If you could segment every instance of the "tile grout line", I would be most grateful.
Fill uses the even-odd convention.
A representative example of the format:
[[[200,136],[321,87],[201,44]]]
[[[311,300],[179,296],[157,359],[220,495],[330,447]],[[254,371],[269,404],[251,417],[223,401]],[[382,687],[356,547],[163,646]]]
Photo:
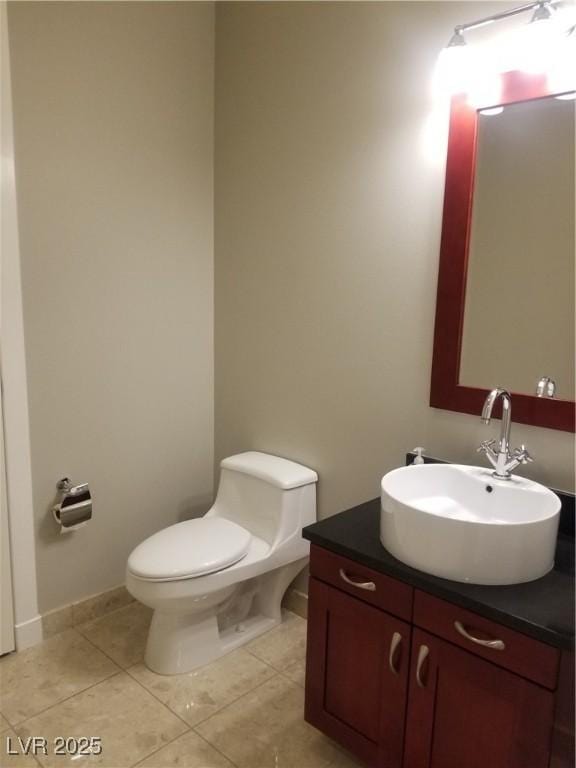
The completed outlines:
[[[257,655],[257,653],[245,646],[245,650],[249,652],[252,656],[261,661],[267,664],[286,679],[294,683],[300,687],[304,687],[304,686],[291,679],[287,674],[285,674],[284,670],[277,667],[269,661]],[[304,664],[306,660],[306,650],[304,656]],[[266,636],[264,634],[262,637]]]
[[[282,672],[278,672],[279,675],[289,682],[304,690],[305,688],[305,684],[302,684],[294,680],[287,675]]]
[[[177,736],[161,745],[156,749],[146,755],[135,763],[133,763],[129,766],[126,766],[126,768],[136,768],[151,757],[159,752],[164,748],[169,746],[182,737],[183,737],[192,732],[191,726],[187,726],[187,730],[184,732],[177,735]]]
[[[243,697],[253,693],[266,684],[279,677],[285,678],[278,672],[274,669],[274,675],[239,696],[205,718],[190,727],[201,736],[203,735],[197,731],[197,727],[203,724],[208,720],[222,713],[234,704],[238,703]],[[211,742],[208,742],[213,746]],[[204,736],[205,740],[207,740]]]
[[[49,710],[75,697],[104,682],[122,674],[126,674],[134,682],[146,693],[150,695],[167,710],[169,714],[176,717],[186,728],[186,730],[178,734],[173,738],[159,746],[159,747],[143,757],[136,763],[131,763],[130,766],[122,766],[122,768],[133,768],[146,760],[164,747],[172,743],[182,736],[192,731],[192,727],[162,702],[143,686],[125,669],[119,667],[118,671],[106,678],[84,689],[49,707],[38,714],[45,714]],[[41,768],[45,768],[44,763],[40,762],[35,758]],[[20,725],[26,724],[27,720],[21,722]],[[35,715],[28,719],[33,719]],[[108,655],[104,654],[110,659]]]
[[[119,668],[119,673],[123,673],[129,676],[131,680],[135,682],[141,689],[150,695],[164,707],[168,712],[176,717],[186,726],[187,730],[191,730],[191,726],[175,712],[150,691],[137,680],[129,670],[138,664],[144,662],[137,662],[128,668],[123,668],[108,654],[97,646],[93,641],[86,637],[85,639],[95,648],[101,652]],[[149,753],[154,754],[155,752]]]
[[[220,707],[210,714],[198,721],[193,725],[191,725],[179,715],[167,704],[161,701],[158,697],[135,678],[129,670],[125,670],[141,687],[161,703],[172,713],[184,722],[190,730],[194,730],[197,725],[199,725],[220,712],[246,695],[252,692],[262,685],[275,677],[279,674],[275,668],[265,662],[262,662],[265,666],[270,668],[274,674],[273,674],[265,680],[257,684],[229,701],[224,705]],[[130,669],[137,665],[135,663]],[[202,667],[197,668],[201,669]]]
[[[55,707],[79,695],[104,682],[122,674],[128,675],[130,679],[138,685],[144,692],[149,694],[169,712],[185,725],[186,730],[176,736],[163,744],[153,751],[143,757],[136,763],[121,768],[133,768],[147,759],[164,747],[167,746],[179,738],[192,730],[192,727],[143,686],[125,669],[121,667],[107,654],[99,648],[87,638],[85,638],[90,644],[104,655],[118,667],[116,671],[102,680],[55,703],[19,723],[19,726],[25,725],[25,723],[39,715],[44,714]],[[40,762],[33,756],[35,760],[41,768],[45,768],[44,764]],[[18,735],[15,725],[10,727]]]
[[[223,752],[215,745],[211,743],[208,739],[194,729],[192,729],[196,735],[206,743],[210,747],[225,758],[229,762],[236,768],[239,768],[238,764],[229,757]]]
[[[92,646],[101,653],[113,663],[118,667],[119,671],[127,673],[127,668],[125,668],[114,659],[111,655],[101,648],[90,638],[86,636],[79,632],[84,639]],[[134,666],[135,664],[129,665]]]
[[[104,677],[100,680],[85,687],[63,698],[16,723],[14,723],[7,717],[5,713],[0,710],[0,713],[9,724],[10,728],[15,731],[16,728],[21,726],[33,718],[45,713],[54,707],[67,701],[77,695],[94,687],[104,681],[110,679],[121,672],[122,668],[112,659],[106,654],[105,654],[86,638],[82,634],[78,632],[79,637],[87,641],[113,663],[116,669],[112,672]],[[76,628],[72,627],[64,631],[76,632]],[[48,637],[46,642],[52,639]],[[16,654],[13,658],[17,658]]]
[[[196,723],[192,726],[168,705],[157,697],[154,692],[145,687],[130,671],[141,661],[124,668],[104,650],[80,630],[80,624],[69,628],[82,638],[92,647],[108,659],[114,665],[115,670],[100,680],[54,703],[14,725],[6,716],[6,721],[11,729],[18,735],[17,731],[29,721],[70,700],[104,682],[124,673],[141,689],[155,700],[168,712],[179,720],[185,727],[184,731],[140,759],[137,763],[131,764],[131,768],[139,765],[150,757],[192,731],[204,742],[221,755],[229,762],[237,768],[236,763],[195,729],[211,718],[221,713],[241,699],[272,680],[279,677],[292,685],[302,687],[285,675],[271,663],[259,656],[245,646],[245,650],[273,673],[270,677],[250,688],[221,707]],[[109,616],[130,606],[122,606],[107,614]],[[38,765],[43,768],[43,764],[34,758]],[[89,621],[82,624],[93,623]]]
[[[125,610],[133,606],[133,605],[139,601],[134,600],[127,604],[114,609],[113,610],[99,616],[78,623],[72,626],[71,628],[79,632],[82,636],[86,637],[79,627],[82,627],[106,619],[113,616],[121,611]]]
[[[17,736],[19,735],[15,729],[20,728],[30,721],[39,716],[45,714],[50,710],[66,702],[106,681],[107,681],[120,674],[123,671],[120,668],[98,681],[59,700],[28,717],[11,726],[11,729],[15,731]]]
[[[241,694],[230,701],[193,725],[191,725],[185,720],[167,704],[159,699],[154,692],[145,687],[133,674],[130,670],[142,662],[138,662],[124,670],[142,689],[148,693],[186,725],[187,731],[177,736],[131,766],[129,768],[136,768],[163,748],[168,746],[187,734],[192,732],[229,762],[234,768],[238,768],[237,764],[229,757],[200,733],[196,729],[196,727],[212,717],[219,714],[229,706],[237,702],[245,696],[253,692],[262,685],[279,676],[278,671],[270,664],[254,656],[256,658],[275,673],[270,677]]]
[[[140,766],[151,757],[159,752],[163,749],[173,744],[178,740],[192,733],[199,738],[206,744],[220,754],[236,768],[238,768],[237,764],[235,763],[200,734],[195,731],[193,727],[188,726],[188,730],[185,732],[178,735],[138,761],[138,762],[126,767],[127,768],[137,768]]]
[[[231,763],[237,768],[238,768],[238,764],[234,762],[231,758],[219,749],[216,744],[212,743],[209,739],[197,730],[197,727],[205,723],[213,717],[221,715],[223,713],[234,704],[238,703],[243,697],[253,693],[266,684],[277,678],[280,678],[294,686],[300,688],[297,683],[287,678],[273,668],[276,674],[259,684],[249,691],[233,700],[213,714],[192,726],[191,730],[203,739],[208,744],[227,759]]]
[[[250,691],[244,694],[209,717],[203,720],[192,727],[192,731],[203,739],[207,744],[218,752],[236,768],[240,766],[229,756],[225,753],[215,744],[211,742],[208,738],[198,731],[196,727],[204,723],[211,718],[220,715],[234,703],[236,703],[242,698],[252,693],[273,679],[280,678],[294,687],[302,690],[303,686],[300,685],[284,675],[278,671],[274,676],[263,682]],[[337,753],[331,761],[324,768],[334,768],[339,755],[350,757],[350,753],[343,749],[338,744],[328,737],[329,742],[335,747]],[[361,768],[360,763],[356,768]]]
[[[138,662],[124,671],[145,691],[151,695],[169,711],[181,720],[187,727],[187,731],[179,735],[142,759],[137,763],[129,767],[135,768],[165,747],[191,732],[197,736],[209,746],[221,755],[236,768],[238,768],[237,764],[214,744],[196,730],[196,726],[200,725],[209,719],[221,713],[230,706],[236,703],[241,699],[256,690],[261,686],[281,675],[272,665],[254,656],[256,658],[275,673],[270,677],[236,697],[206,717],[191,725],[173,710],[166,703],[161,701],[154,693],[137,680],[129,670],[143,662]]]
[[[126,674],[141,688],[150,695],[172,714],[176,716],[190,731],[208,719],[237,701],[245,695],[252,692],[265,683],[279,675],[290,683],[300,686],[273,665],[245,648],[252,656],[272,670],[274,674],[266,680],[247,690],[192,726],[170,707],[139,681],[130,670],[144,661],[136,662],[128,668],[121,667],[112,657],[93,642],[90,638],[78,633],[84,639],[95,649],[101,653],[116,666],[116,670],[107,675],[100,680],[61,699],[16,723],[11,721],[4,713],[0,712],[5,719],[9,726],[6,730],[19,728],[30,720],[47,712],[51,709],[62,704],[107,680],[122,673]]]
[[[121,667],[112,657],[98,646],[89,638],[83,635],[79,632],[86,640],[115,664],[118,666],[120,671],[124,672],[146,692],[148,693],[166,709],[184,723],[188,730],[194,730],[195,726],[203,722],[224,709],[231,704],[239,700],[242,696],[255,690],[265,682],[272,679],[279,674],[279,671],[272,665],[250,652],[250,655],[255,658],[265,666],[271,669],[274,674],[261,683],[258,684],[231,700],[222,707],[196,723],[193,727],[168,705],[159,698],[136,678],[130,670],[139,664],[144,664],[143,660],[135,663],[126,668]]]
[[[178,713],[171,709],[168,705],[155,695],[155,693],[144,686],[133,674],[130,670],[134,667],[143,662],[138,662],[123,671],[143,690],[150,695],[173,715],[179,719],[186,727],[188,731],[192,730],[192,726],[185,720]]]

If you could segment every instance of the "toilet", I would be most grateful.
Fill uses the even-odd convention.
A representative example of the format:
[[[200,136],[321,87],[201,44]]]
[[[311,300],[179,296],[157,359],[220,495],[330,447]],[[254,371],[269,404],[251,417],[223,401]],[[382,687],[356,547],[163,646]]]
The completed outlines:
[[[280,623],[282,598],[288,586],[307,563],[310,544],[301,537],[302,528],[316,521],[316,472],[290,460],[259,452],[247,452],[223,459],[215,503],[204,517],[175,524],[151,536],[134,549],[128,559],[126,587],[136,599],[154,610],[146,647],[145,663],[154,672],[167,675],[188,672],[233,650]]]

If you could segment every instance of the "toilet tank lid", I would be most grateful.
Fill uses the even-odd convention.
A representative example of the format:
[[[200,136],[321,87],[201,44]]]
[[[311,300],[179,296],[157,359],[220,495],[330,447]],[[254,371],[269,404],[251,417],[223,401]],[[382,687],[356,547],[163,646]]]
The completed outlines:
[[[221,468],[235,471],[256,477],[283,490],[288,490],[318,482],[318,475],[314,470],[287,459],[260,452],[246,452],[223,459],[220,464]]]

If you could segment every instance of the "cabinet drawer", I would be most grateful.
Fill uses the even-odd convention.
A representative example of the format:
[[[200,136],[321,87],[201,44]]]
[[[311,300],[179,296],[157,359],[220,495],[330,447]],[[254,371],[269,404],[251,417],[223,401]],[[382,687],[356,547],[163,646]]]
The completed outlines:
[[[426,593],[416,590],[414,600],[414,624],[479,656],[552,690],[556,688],[560,652],[554,648],[455,605],[436,598]]]
[[[347,593],[370,604],[383,609],[402,619],[411,621],[414,588],[346,558],[319,547],[312,545],[311,550],[310,572],[313,577],[330,584]]]

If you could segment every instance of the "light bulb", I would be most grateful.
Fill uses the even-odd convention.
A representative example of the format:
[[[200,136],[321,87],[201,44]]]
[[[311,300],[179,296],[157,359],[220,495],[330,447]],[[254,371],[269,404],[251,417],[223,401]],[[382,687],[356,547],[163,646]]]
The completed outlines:
[[[502,53],[503,61],[501,65],[506,70],[518,70],[530,74],[537,74],[547,72],[555,56],[557,47],[561,38],[561,32],[554,17],[547,18],[538,18],[516,30],[508,36],[506,48]]]
[[[461,31],[456,30],[448,46],[440,52],[433,76],[433,85],[434,95],[438,98],[448,97],[467,91],[472,73],[475,67],[475,54],[465,42]]]
[[[486,114],[498,114],[494,110],[499,109],[502,95],[502,79],[500,73],[494,66],[494,62],[486,56],[481,65],[471,74],[468,92],[468,103],[476,109],[485,111]]]

